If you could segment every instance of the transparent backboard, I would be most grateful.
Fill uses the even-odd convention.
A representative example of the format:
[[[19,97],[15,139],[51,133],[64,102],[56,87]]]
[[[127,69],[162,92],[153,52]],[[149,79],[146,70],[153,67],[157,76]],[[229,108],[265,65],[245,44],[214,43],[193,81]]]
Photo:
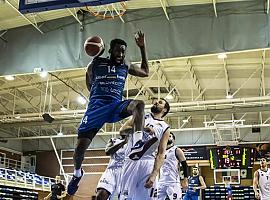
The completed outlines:
[[[214,172],[214,176],[215,184],[240,184],[240,169],[215,169]]]

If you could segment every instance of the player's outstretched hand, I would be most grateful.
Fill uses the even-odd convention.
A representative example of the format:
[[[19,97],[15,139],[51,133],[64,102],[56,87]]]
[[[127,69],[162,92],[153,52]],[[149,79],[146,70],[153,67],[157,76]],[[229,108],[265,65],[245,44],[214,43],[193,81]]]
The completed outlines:
[[[155,182],[156,177],[157,176],[151,173],[146,182],[144,186],[144,187],[149,188],[153,187],[154,182]]]
[[[260,199],[260,194],[257,192],[255,192],[255,197],[256,199]]]
[[[138,46],[138,47],[142,48],[145,47],[145,40],[144,33],[142,31],[138,31],[135,35],[135,39],[136,43]]]
[[[189,179],[185,178],[181,181],[181,183],[183,190],[187,190],[188,188],[188,180]]]
[[[153,128],[149,127],[145,126],[147,127],[144,127],[144,131],[148,133],[150,135],[155,135],[155,130]]]

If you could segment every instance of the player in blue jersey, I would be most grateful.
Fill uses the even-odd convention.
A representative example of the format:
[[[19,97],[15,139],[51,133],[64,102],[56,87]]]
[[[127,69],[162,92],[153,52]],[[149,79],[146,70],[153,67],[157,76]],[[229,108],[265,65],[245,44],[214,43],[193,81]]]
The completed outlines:
[[[197,200],[199,199],[200,191],[201,189],[205,189],[206,187],[206,185],[202,176],[199,175],[199,168],[195,166],[194,166],[192,170],[192,175],[188,180],[188,189],[183,199],[184,200]]]
[[[74,164],[74,173],[73,177],[69,183],[67,191],[69,195],[74,195],[78,189],[78,185],[83,175],[83,171],[81,167],[85,152],[92,140],[105,123],[112,123],[117,122],[127,117],[132,115],[133,117],[135,136],[137,132],[141,134],[141,130],[143,130],[144,122],[144,102],[140,100],[126,100],[122,101],[122,97],[125,83],[128,74],[140,77],[148,77],[149,71],[148,62],[145,47],[145,40],[144,35],[140,30],[135,36],[135,41],[141,52],[141,65],[131,64],[125,58],[127,46],[126,42],[120,39],[115,39],[111,41],[109,50],[110,56],[109,58],[105,58],[97,56],[93,60],[88,66],[86,77],[86,84],[90,94],[88,107],[78,129],[78,139],[73,158]]]

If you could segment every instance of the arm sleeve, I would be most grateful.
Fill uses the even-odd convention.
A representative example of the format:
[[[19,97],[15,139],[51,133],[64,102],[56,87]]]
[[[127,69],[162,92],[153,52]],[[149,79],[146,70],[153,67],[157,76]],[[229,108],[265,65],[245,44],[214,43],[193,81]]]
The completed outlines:
[[[181,161],[181,164],[183,168],[184,176],[184,177],[188,178],[188,166],[186,160],[185,161]]]

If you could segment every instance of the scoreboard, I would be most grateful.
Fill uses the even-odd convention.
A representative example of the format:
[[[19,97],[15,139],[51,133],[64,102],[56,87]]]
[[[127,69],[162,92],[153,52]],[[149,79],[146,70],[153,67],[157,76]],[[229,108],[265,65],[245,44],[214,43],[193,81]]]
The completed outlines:
[[[211,169],[224,169],[228,168],[243,169],[252,168],[255,158],[255,148],[245,147],[221,147],[217,148],[213,148],[209,150],[209,157]]]

